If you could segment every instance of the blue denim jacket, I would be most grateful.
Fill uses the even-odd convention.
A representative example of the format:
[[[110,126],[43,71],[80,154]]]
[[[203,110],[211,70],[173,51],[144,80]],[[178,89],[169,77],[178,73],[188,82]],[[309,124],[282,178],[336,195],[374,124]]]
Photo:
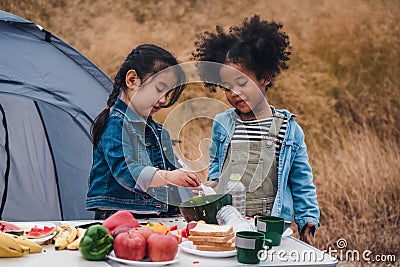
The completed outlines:
[[[119,210],[121,209],[147,211],[168,212],[168,191],[172,186],[166,186],[154,188],[148,188],[151,180],[157,169],[174,170],[176,165],[176,158],[174,154],[169,134],[162,126],[149,118],[147,124],[139,119],[135,113],[122,101],[118,99],[112,109],[104,131],[98,144],[93,149],[93,163],[89,179],[89,185],[86,202],[86,208],[90,210],[95,209]]]
[[[278,169],[278,186],[277,195],[273,207],[271,215],[283,217],[285,221],[292,221],[294,211],[294,219],[297,224],[300,231],[307,222],[312,222],[318,228],[320,214],[317,200],[316,189],[313,183],[313,179],[312,170],[309,164],[305,141],[304,140],[304,134],[301,128],[293,118],[297,116],[285,110],[274,110],[283,114],[289,118],[287,129],[279,156]],[[230,109],[217,115],[214,120],[212,132],[212,142],[210,148],[210,165],[209,169],[208,180],[219,179],[220,175],[230,142],[234,131],[237,114],[234,109]]]

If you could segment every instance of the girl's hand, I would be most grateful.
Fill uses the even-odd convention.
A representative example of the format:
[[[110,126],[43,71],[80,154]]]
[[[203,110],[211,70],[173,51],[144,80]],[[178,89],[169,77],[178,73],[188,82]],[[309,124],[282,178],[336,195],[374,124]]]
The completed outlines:
[[[187,171],[183,169],[176,169],[178,170],[169,171],[161,170],[157,171],[166,182],[168,184],[172,184],[178,186],[197,187],[200,185],[201,181],[199,174],[195,172],[191,171]]]
[[[312,246],[313,244],[313,233],[315,230],[314,224],[310,222],[309,222],[303,227],[302,232],[300,236],[301,241],[302,241]]]
[[[206,186],[208,186],[214,189],[214,191],[217,191],[218,181],[216,180],[209,180],[211,181],[207,181],[203,183]],[[202,187],[196,187],[193,191],[192,189],[192,193],[196,195],[199,195],[199,191],[200,192],[204,191],[200,188]],[[204,193],[200,193],[203,195],[204,195]]]

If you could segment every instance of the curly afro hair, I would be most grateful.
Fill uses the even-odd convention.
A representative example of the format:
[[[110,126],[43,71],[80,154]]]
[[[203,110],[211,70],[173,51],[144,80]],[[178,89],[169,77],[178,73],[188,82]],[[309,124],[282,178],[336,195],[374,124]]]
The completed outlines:
[[[282,69],[288,69],[287,62],[290,58],[290,44],[288,35],[280,30],[284,25],[272,21],[270,22],[261,20],[257,14],[252,17],[244,19],[242,25],[230,27],[229,32],[225,32],[220,26],[216,26],[216,32],[209,32],[207,31],[197,35],[197,39],[195,42],[196,50],[192,54],[192,59],[199,61],[209,61],[224,64],[232,63],[241,65],[245,68],[252,71],[256,74],[257,79],[271,78],[271,82],[267,85],[266,89],[272,86],[273,82]],[[214,75],[211,80],[220,82],[219,71],[208,71],[200,66],[200,75],[205,81],[210,80],[210,75]],[[204,83],[211,91],[215,91],[216,84]]]

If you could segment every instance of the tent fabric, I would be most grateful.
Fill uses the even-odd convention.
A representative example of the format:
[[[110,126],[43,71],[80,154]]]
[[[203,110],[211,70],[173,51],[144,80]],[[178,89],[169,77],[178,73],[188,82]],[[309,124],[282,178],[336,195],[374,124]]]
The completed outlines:
[[[14,221],[47,220],[92,219],[94,214],[85,209],[85,201],[92,158],[92,147],[90,133],[90,127],[95,117],[104,107],[112,88],[112,81],[108,76],[75,49],[60,39],[33,23],[10,13],[0,11],[0,174],[0,219]]]

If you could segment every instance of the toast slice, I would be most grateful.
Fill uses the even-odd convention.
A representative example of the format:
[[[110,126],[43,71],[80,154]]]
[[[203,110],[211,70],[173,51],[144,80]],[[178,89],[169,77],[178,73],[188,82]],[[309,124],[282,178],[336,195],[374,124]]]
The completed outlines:
[[[204,245],[216,247],[230,247],[235,245],[235,237],[233,237],[227,241],[223,243],[218,242],[204,241],[192,241],[193,244],[197,246],[197,245],[204,246]]]
[[[197,224],[194,228],[190,229],[189,234],[190,232],[190,236],[202,236],[221,237],[225,237],[231,235],[233,235],[233,227],[230,225],[226,225],[206,224]]]
[[[232,233],[226,236],[189,236],[188,239],[189,240],[193,242],[208,242],[221,243],[225,243],[234,237],[234,234]]]
[[[231,251],[236,249],[234,244],[230,245],[232,246],[225,247],[219,246],[201,245],[195,245],[197,250],[208,251]]]

